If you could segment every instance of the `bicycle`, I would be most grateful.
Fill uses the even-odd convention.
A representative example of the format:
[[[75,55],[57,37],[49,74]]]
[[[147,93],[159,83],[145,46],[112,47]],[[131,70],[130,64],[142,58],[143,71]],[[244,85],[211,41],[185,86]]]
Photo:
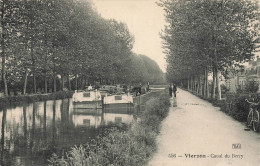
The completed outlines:
[[[250,102],[246,99],[245,101],[248,103],[249,103],[249,113],[247,117],[247,126],[249,127],[253,127],[253,130],[257,132],[259,130],[260,122],[259,111],[257,107],[260,103],[260,101],[257,103],[254,102]]]

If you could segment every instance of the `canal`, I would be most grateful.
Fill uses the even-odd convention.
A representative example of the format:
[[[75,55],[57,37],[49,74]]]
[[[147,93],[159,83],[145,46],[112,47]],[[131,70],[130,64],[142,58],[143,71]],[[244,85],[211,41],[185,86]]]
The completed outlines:
[[[60,155],[65,154],[72,147],[76,145],[85,144],[89,142],[106,129],[117,124],[123,124],[121,123],[130,124],[136,117],[135,110],[133,106],[105,108],[106,109],[74,109],[73,104],[71,99],[65,99],[63,100],[59,100],[40,102],[25,104],[12,108],[0,108],[0,125],[1,143],[0,147],[1,152],[0,165],[34,165],[43,166],[48,165],[47,161],[53,153]]]

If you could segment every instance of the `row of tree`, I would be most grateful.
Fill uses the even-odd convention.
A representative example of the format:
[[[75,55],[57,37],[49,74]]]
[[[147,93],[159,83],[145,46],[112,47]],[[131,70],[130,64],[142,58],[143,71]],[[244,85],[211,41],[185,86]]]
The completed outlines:
[[[253,53],[256,47],[256,40],[259,36],[259,24],[260,16],[257,1],[241,0],[163,0],[158,4],[163,7],[166,12],[166,17],[167,25],[162,35],[164,42],[164,47],[167,54],[167,78],[172,82],[181,82],[187,86],[190,89],[208,98],[210,93],[212,98],[221,98],[220,77],[221,73],[225,76],[226,69],[233,66],[246,61],[253,57]],[[211,92],[209,92],[209,83],[208,79],[209,73],[212,73],[213,77]]]
[[[93,8],[92,4],[84,0],[2,0],[0,1],[1,51],[2,62],[1,69],[2,78],[1,81],[1,88],[7,96],[9,89],[18,89],[24,93],[31,92],[36,93],[38,88],[42,88],[46,93],[50,88],[55,92],[58,90],[63,90],[66,86],[69,90],[80,88],[95,81],[102,83],[132,83],[148,81],[153,82],[162,81],[162,72],[157,65],[150,59],[144,56],[135,55],[132,51],[134,40],[133,36],[129,32],[127,26],[123,23],[112,20],[103,19]],[[148,65],[150,69],[147,70]]]

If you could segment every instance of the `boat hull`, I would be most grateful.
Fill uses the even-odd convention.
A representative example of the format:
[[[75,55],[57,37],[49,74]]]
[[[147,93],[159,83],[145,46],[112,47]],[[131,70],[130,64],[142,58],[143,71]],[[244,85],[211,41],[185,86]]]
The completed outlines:
[[[116,104],[104,104],[103,106],[104,110],[109,112],[110,111],[114,111],[118,113],[121,113],[122,111],[123,110],[130,111],[134,110],[134,104],[132,103],[118,103]],[[117,111],[118,110],[120,111]]]
[[[73,102],[73,108],[76,109],[81,109],[96,108],[102,108],[102,101],[100,100],[98,101],[89,101],[77,102]]]
[[[75,92],[72,97],[73,102],[77,103],[88,102],[100,101],[103,99],[101,99],[102,97],[100,92],[96,90],[97,91],[75,91]]]
[[[133,103],[133,97],[130,95],[113,95],[111,96],[105,96],[104,99],[104,105],[117,104],[129,104]]]

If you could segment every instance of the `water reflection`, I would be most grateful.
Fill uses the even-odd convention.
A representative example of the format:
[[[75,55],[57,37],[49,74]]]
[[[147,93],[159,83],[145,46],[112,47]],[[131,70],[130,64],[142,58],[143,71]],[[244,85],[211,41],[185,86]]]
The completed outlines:
[[[4,150],[5,142],[5,131],[6,117],[6,109],[4,109],[2,113],[2,116],[1,120],[2,118],[1,133],[1,165],[3,165]]]
[[[101,125],[101,121],[103,113],[102,109],[74,109],[72,115],[72,120],[75,127],[89,127],[96,128],[100,126]]]
[[[94,138],[100,131],[100,126],[107,125],[114,123],[131,123],[134,118],[134,110],[132,106],[120,107],[108,107],[103,110],[101,109],[74,109],[71,99],[65,99],[63,100],[58,100],[32,103],[23,105],[15,108],[4,108],[0,110],[0,121],[1,126],[0,130],[1,136],[0,155],[0,165],[47,165],[47,160],[53,152],[60,154],[64,153],[76,144],[77,145],[88,142],[89,140]]]

